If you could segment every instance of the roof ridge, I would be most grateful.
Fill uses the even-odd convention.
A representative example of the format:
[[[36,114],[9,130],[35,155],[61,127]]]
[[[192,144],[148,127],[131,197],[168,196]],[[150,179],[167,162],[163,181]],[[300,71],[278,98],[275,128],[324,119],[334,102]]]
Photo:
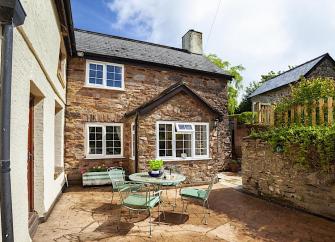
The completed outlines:
[[[172,49],[178,51],[190,54],[192,54],[192,53],[184,49],[170,46],[154,43],[151,42],[134,39],[109,34],[87,30],[76,28],[74,28],[74,31],[88,33],[102,36],[124,40],[132,42],[135,42],[149,45],[156,46],[164,48]]]
[[[277,75],[266,81],[267,82],[278,77],[279,76],[280,76],[286,73],[294,70],[302,66],[318,59],[321,58],[320,61],[325,57],[330,55],[328,54],[330,53],[326,53],[324,54],[323,54],[317,57],[303,63],[294,67],[291,69],[285,71]]]

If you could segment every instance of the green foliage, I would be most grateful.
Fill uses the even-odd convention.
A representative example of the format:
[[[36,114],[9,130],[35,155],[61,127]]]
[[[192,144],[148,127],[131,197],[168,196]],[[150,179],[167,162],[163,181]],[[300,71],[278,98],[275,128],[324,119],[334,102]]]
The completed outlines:
[[[237,122],[240,123],[246,124],[250,124],[254,123],[256,116],[257,113],[249,112],[244,112],[240,114],[235,114],[230,116],[232,117],[236,117],[237,118]]]
[[[313,79],[303,79],[295,85],[291,85],[291,94],[276,105],[276,111],[282,112],[290,109],[294,105],[312,104],[310,103],[321,98],[334,97],[335,95],[335,84],[333,80],[328,78],[317,78]]]
[[[284,153],[291,159],[294,164],[297,164],[304,168],[311,169],[316,169],[326,171],[330,171],[330,165],[335,164],[335,127],[326,127],[322,126],[312,127],[307,127],[296,126],[288,128],[274,128],[261,132],[252,132],[250,136],[253,138],[261,139],[271,144],[273,148],[273,150],[279,152],[282,148]]]
[[[164,164],[163,160],[157,159],[158,160],[154,159],[153,160],[149,160],[148,162],[150,169],[150,170],[154,171],[162,169],[162,168]]]
[[[107,167],[103,164],[102,166],[94,166],[88,169],[89,172],[103,172],[107,171]]]
[[[233,77],[233,81],[228,84],[228,110],[229,114],[234,114],[235,111],[238,105],[237,99],[238,95],[238,91],[242,89],[242,84],[243,78],[241,74],[241,72],[246,69],[241,65],[233,66],[227,61],[224,61],[216,55],[214,54],[210,54],[206,56],[211,62],[226,72]]]

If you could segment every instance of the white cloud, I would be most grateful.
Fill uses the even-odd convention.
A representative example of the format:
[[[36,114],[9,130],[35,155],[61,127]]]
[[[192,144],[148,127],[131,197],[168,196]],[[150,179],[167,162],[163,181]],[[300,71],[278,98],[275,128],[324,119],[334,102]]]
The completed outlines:
[[[322,0],[318,1],[308,0],[253,0],[222,0],[220,8],[208,43],[207,43],[209,32],[217,7],[220,0],[123,0],[107,1],[109,9],[116,15],[117,22],[112,24],[112,28],[124,29],[133,33],[141,39],[158,43],[180,47],[182,35],[189,29],[194,29],[203,32],[204,46],[205,53],[214,53],[235,65],[242,64],[247,68],[244,73],[245,85],[251,81],[259,79],[260,75],[271,70],[286,70],[288,65],[296,65],[327,52],[335,55],[334,47],[335,39],[335,0]]]

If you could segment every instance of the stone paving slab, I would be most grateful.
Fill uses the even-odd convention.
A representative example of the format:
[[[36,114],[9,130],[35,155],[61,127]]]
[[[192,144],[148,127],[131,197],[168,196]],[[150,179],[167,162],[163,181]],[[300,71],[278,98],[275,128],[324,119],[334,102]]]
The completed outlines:
[[[335,241],[335,223],[315,216],[281,206],[244,194],[221,182],[215,185],[210,197],[210,214],[207,225],[202,224],[202,207],[196,204],[189,204],[187,214],[180,219],[181,202],[178,198],[177,210],[173,211],[171,206],[164,206],[166,219],[158,225],[158,213],[156,208],[153,217],[153,238],[148,238],[148,218],[146,213],[129,215],[128,211],[122,209],[121,229],[117,232],[116,227],[121,208],[116,204],[117,198],[111,205],[110,201],[111,197],[110,187],[87,188],[77,187],[71,187],[66,190],[55,207],[47,222],[40,224],[33,240],[37,242],[56,241],[160,241],[272,241]],[[174,196],[174,190],[168,190],[170,198]]]

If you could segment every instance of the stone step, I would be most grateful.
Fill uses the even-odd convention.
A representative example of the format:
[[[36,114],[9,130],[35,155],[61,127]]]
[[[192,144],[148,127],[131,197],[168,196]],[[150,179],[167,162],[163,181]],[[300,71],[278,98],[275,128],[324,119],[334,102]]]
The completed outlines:
[[[36,232],[37,228],[39,224],[39,218],[37,213],[35,212],[30,212],[29,215],[28,226],[30,237],[33,238],[33,237]]]

